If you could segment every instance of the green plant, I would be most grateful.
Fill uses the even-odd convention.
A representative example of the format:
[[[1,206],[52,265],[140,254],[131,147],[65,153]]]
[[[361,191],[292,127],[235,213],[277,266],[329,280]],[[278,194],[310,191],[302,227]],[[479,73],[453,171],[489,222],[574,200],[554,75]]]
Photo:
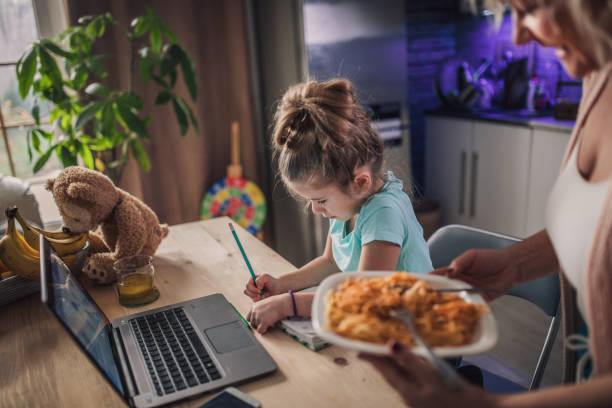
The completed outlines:
[[[163,21],[149,8],[144,14],[135,18],[129,28],[122,26],[108,13],[102,15],[81,17],[76,25],[68,28],[53,40],[43,39],[30,45],[18,61],[16,68],[20,97],[25,98],[31,91],[35,98],[31,113],[36,125],[28,132],[28,154],[31,162],[36,151],[39,155],[34,164],[34,172],[38,171],[55,151],[64,166],[77,165],[79,156],[85,166],[103,171],[116,181],[120,177],[122,169],[131,153],[144,171],[148,171],[151,165],[142,143],[149,141],[148,126],[152,116],[143,117],[143,100],[134,90],[134,78],[138,67],[141,79],[148,87],[154,82],[159,89],[154,105],[172,104],[182,137],[186,134],[191,124],[198,131],[197,122],[187,101],[173,91],[180,71],[192,101],[197,99],[195,67],[188,53],[178,44],[175,36]],[[109,56],[94,53],[94,43],[109,30],[118,26],[129,42],[130,53],[128,89],[111,89],[101,81],[109,74],[104,62]],[[52,132],[41,127],[40,104],[43,100],[52,103],[49,119],[53,126]]]

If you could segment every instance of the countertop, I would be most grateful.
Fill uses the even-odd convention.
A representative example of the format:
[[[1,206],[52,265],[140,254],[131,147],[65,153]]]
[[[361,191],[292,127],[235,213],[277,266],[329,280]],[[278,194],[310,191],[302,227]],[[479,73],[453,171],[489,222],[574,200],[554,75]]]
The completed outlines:
[[[477,120],[489,121],[536,128],[571,132],[576,121],[570,120],[560,120],[553,118],[552,113],[536,112],[528,112],[524,110],[510,111],[512,110],[472,110],[468,111],[439,109],[425,111],[425,115],[441,116]]]

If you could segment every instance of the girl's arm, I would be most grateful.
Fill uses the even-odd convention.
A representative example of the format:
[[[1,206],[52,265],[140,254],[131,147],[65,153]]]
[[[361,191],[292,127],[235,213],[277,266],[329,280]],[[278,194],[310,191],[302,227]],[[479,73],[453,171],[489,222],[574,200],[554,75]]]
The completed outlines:
[[[400,254],[401,249],[399,245],[385,241],[376,240],[367,244],[362,247],[358,270],[359,271],[365,271],[369,270],[373,271],[380,270],[395,270]]]
[[[281,293],[290,290],[294,291],[318,285],[325,277],[340,271],[333,258],[331,239],[331,235],[328,234],[324,251],[322,255],[314,259],[302,267],[292,272],[283,275],[279,278]]]

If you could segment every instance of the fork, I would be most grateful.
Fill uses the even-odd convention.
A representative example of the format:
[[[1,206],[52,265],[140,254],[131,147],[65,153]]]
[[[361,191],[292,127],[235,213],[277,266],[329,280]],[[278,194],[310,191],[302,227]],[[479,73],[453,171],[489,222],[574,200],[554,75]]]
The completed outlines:
[[[404,309],[402,310],[391,310],[388,314],[398,320],[399,320],[407,326],[413,338],[417,344],[425,350],[425,358],[430,362],[446,384],[451,390],[458,390],[461,386],[461,381],[459,375],[444,360],[437,356],[429,346],[425,343],[416,330],[413,324],[413,316],[409,309]]]

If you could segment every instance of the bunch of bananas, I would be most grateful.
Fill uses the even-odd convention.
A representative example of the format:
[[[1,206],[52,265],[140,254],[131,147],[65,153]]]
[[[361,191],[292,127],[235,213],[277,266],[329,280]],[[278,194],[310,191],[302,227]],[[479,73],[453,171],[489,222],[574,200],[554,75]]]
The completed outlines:
[[[17,207],[11,207],[4,210],[8,220],[7,232],[0,240],[0,276],[5,276],[11,272],[28,279],[36,280],[40,278],[39,241],[40,234],[44,235],[58,254],[70,268],[77,259],[78,252],[85,247],[88,239],[88,233],[76,234],[46,231],[30,225],[19,213]],[[23,231],[23,236],[16,228],[16,219],[20,224]]]

